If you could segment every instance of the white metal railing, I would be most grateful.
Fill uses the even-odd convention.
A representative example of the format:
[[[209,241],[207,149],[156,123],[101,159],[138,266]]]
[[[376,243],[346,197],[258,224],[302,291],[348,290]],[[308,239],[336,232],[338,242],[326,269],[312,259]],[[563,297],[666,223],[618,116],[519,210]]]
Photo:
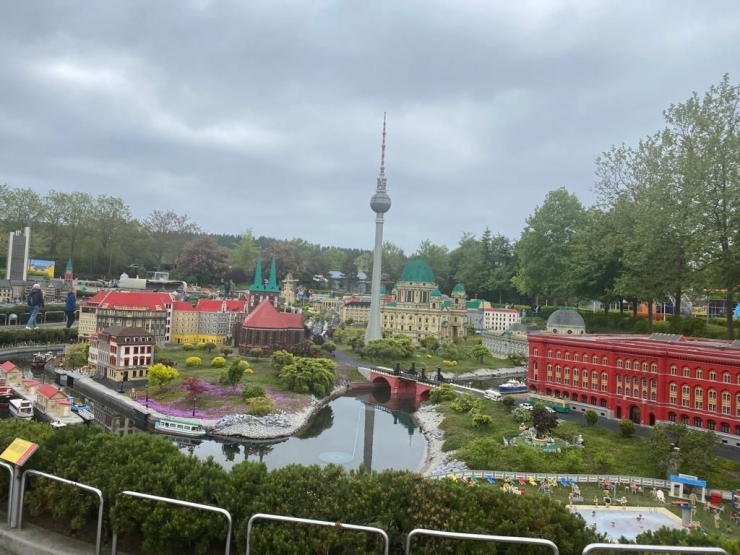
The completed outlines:
[[[342,530],[361,531],[381,535],[384,541],[384,555],[389,555],[389,539],[386,532],[380,528],[336,522],[323,521],[260,513],[257,513],[248,520],[246,555],[250,555],[250,542],[253,525],[256,520],[267,520],[322,526],[331,527]]]
[[[228,522],[228,529],[226,538],[225,555],[229,555],[230,551],[231,538],[232,534],[232,518],[230,513],[225,509],[218,507],[196,503],[169,498],[151,495],[132,491],[122,491],[119,495],[129,496],[142,499],[161,502],[179,506],[215,512],[225,515]],[[112,539],[111,554],[116,555],[117,551],[117,534],[114,529]]]
[[[409,555],[411,551],[411,542],[413,537],[422,535],[452,539],[514,544],[542,547],[550,549],[554,555],[559,555],[559,549],[552,541],[543,539],[523,537],[488,535],[452,532],[424,529],[414,529],[407,535],[405,554]]]
[[[721,548],[711,547],[686,547],[643,545],[597,543],[588,545],[583,551],[581,555],[587,555],[596,551],[608,551],[627,552],[676,553],[696,555],[728,555],[727,551]]]
[[[101,491],[97,488],[69,480],[53,475],[34,470],[26,470],[22,475],[20,495],[20,501],[18,507],[18,528],[22,528],[23,503],[25,491],[26,480],[28,476],[35,475],[63,483],[87,491],[94,493],[98,496],[99,500],[98,519],[96,533],[95,555],[100,555],[101,551],[102,533],[102,526],[104,506],[104,499]]]
[[[8,504],[7,515],[7,524],[10,528],[11,525],[12,507],[14,488],[15,476],[14,467],[8,463],[0,461],[0,465],[8,470],[10,475],[9,482]]]

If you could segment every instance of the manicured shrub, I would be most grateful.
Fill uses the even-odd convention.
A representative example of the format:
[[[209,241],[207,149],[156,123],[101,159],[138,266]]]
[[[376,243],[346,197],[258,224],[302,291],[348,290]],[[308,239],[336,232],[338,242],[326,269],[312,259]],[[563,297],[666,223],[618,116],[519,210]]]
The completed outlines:
[[[193,356],[192,357],[188,357],[186,360],[186,365],[189,367],[195,367],[200,366],[202,363],[201,357]]]
[[[246,402],[249,408],[249,413],[254,416],[264,416],[275,411],[275,402],[266,397],[262,396],[247,399]]]
[[[435,404],[454,400],[458,396],[451,384],[444,384],[439,387],[435,389],[430,392],[430,401]]]
[[[262,386],[258,385],[251,385],[243,390],[242,397],[245,401],[249,399],[260,397],[265,397],[266,395],[265,390]]]
[[[226,359],[221,356],[217,356],[213,358],[211,362],[211,366],[216,368],[220,368],[224,367],[226,363]]]
[[[192,344],[188,343],[184,343],[181,348],[185,351],[190,351],[194,350],[194,346]]]

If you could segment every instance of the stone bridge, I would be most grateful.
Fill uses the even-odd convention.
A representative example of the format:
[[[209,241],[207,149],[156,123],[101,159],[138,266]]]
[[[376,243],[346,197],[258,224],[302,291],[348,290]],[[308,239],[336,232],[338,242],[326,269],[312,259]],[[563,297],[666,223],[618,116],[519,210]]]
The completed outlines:
[[[389,406],[395,405],[399,399],[413,399],[415,406],[429,400],[430,391],[440,385],[437,381],[429,379],[424,373],[420,374],[414,371],[407,372],[380,367],[367,368],[370,383],[374,385],[373,396],[378,404]]]

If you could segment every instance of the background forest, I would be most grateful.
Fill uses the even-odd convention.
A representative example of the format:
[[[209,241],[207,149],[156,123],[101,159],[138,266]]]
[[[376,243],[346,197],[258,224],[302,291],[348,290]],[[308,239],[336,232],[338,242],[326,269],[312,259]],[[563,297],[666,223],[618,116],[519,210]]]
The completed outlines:
[[[496,303],[569,304],[593,300],[609,303],[626,299],[634,301],[676,302],[679,313],[682,299],[722,295],[726,303],[728,337],[734,338],[732,316],[740,275],[740,88],[726,76],[703,95],[696,94],[664,111],[665,126],[632,146],[616,145],[596,160],[595,205],[586,208],[575,195],[562,188],[550,192],[526,220],[521,236],[514,240],[486,229],[480,234],[463,233],[454,249],[422,240],[414,253],[406,253],[391,241],[384,244],[383,269],[388,282],[396,281],[408,259],[419,257],[431,264],[442,292],[448,292],[457,281],[464,284],[469,295]],[[257,253],[277,258],[279,279],[290,273],[307,287],[319,288],[332,269],[350,276],[371,272],[372,260],[370,250],[314,244],[302,238],[286,240],[254,235],[250,229],[238,235],[209,235],[184,214],[155,210],[144,220],[136,220],[124,199],[81,192],[68,193],[52,190],[45,194],[0,184],[0,252],[6,252],[9,231],[32,226],[31,257],[56,260],[58,274],[72,258],[77,278],[114,278],[124,270],[132,276],[145,270],[170,269],[174,277],[204,285],[231,278],[237,283],[251,283]]]

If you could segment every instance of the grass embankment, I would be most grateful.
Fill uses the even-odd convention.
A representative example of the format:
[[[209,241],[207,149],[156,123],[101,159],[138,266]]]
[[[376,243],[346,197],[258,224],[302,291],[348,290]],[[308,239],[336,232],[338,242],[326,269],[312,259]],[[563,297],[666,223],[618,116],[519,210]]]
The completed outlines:
[[[507,359],[498,358],[488,355],[479,361],[466,353],[475,346],[477,338],[471,336],[459,344],[459,350],[463,356],[457,361],[457,366],[448,366],[444,364],[444,357],[438,354],[430,354],[424,353],[422,348],[418,348],[419,352],[407,358],[394,360],[371,359],[363,356],[356,352],[347,344],[337,344],[337,348],[356,359],[369,364],[394,368],[396,363],[400,363],[403,369],[408,369],[412,362],[416,363],[417,370],[424,368],[429,372],[440,368],[444,372],[459,374],[473,372],[480,369],[493,369],[512,368],[512,363]]]
[[[163,388],[149,388],[148,393],[151,407],[164,413],[175,416],[191,416],[195,407],[195,416],[202,418],[218,418],[225,415],[247,412],[247,407],[241,395],[243,389],[253,385],[263,386],[267,394],[276,404],[276,408],[289,411],[302,410],[310,401],[311,395],[292,392],[285,389],[278,377],[278,372],[271,367],[269,358],[247,359],[253,374],[246,374],[238,387],[219,386],[219,377],[226,367],[218,368],[211,366],[211,361],[217,356],[222,356],[215,350],[210,353],[204,350],[186,350],[179,348],[162,350],[160,357],[176,363],[175,367],[179,373],[179,377]],[[190,377],[196,377],[206,383],[206,390],[197,396],[195,403],[187,397],[188,391],[182,387],[184,380]],[[355,368],[338,365],[337,376],[348,381],[359,381],[363,379]],[[199,357],[203,363],[199,366],[187,367],[186,360],[191,357]],[[139,402],[144,402],[142,396],[143,391],[134,392]]]
[[[519,426],[511,417],[509,411],[503,404],[485,401],[481,413],[492,416],[492,422],[488,427],[475,428],[469,415],[456,412],[446,402],[439,407],[446,417],[440,427],[445,431],[444,451],[459,449],[458,457],[465,461],[471,469],[529,472],[543,472],[616,474],[658,478],[663,476],[650,458],[650,447],[647,439],[636,437],[624,438],[618,433],[597,426],[591,427],[575,422],[566,422],[557,427],[552,435],[572,443],[578,435],[582,435],[585,448],[565,449],[559,453],[546,453],[528,446],[504,446],[503,439],[519,436]],[[700,478],[708,481],[710,487],[725,489],[740,488],[740,465],[738,461],[717,457],[713,457]]]

